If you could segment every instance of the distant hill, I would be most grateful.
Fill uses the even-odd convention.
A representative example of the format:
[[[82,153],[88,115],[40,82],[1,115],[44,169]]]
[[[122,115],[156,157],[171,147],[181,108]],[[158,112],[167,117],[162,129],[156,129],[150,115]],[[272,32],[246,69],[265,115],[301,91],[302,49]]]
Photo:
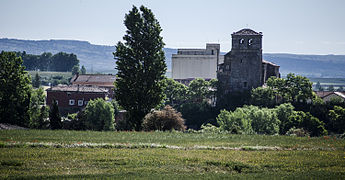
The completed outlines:
[[[56,53],[61,51],[63,52],[76,54],[80,62],[80,64],[85,66],[89,72],[116,73],[115,69],[115,61],[112,53],[115,51],[115,46],[95,45],[85,41],[67,40],[38,40],[40,41],[11,39],[4,38],[0,40],[0,50],[9,51],[25,51],[30,54],[39,54],[46,52]],[[309,77],[345,78],[345,55],[307,55],[285,54],[263,54],[264,59],[280,65],[280,70],[283,76],[291,72]],[[171,56],[178,51],[170,48],[164,48],[168,70],[167,76],[171,74]]]

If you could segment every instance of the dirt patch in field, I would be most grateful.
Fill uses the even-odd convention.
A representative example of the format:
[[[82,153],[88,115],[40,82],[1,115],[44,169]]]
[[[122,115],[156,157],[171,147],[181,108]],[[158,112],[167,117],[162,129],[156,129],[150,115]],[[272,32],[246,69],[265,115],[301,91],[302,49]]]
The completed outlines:
[[[0,123],[0,130],[6,130],[21,129],[28,129],[26,128],[15,125],[13,125],[5,123]]]

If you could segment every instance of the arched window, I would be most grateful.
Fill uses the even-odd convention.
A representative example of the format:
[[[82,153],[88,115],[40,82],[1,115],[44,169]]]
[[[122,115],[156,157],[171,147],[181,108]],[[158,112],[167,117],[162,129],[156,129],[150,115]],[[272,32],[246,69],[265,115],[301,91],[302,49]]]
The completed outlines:
[[[249,46],[252,45],[253,41],[252,39],[249,39],[248,44]]]
[[[244,39],[241,39],[240,42],[240,44],[243,44],[244,43]]]

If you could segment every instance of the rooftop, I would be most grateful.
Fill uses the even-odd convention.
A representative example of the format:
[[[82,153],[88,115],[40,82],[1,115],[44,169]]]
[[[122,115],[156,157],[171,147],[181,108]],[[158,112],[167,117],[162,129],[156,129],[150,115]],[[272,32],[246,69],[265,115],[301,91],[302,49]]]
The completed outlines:
[[[279,65],[275,64],[272,62],[264,60],[262,60],[263,63],[273,65],[271,66],[281,67]]]
[[[73,92],[84,92],[101,93],[108,93],[109,90],[104,88],[101,88],[93,86],[84,86],[74,85],[70,86],[64,85],[57,85],[59,86],[52,87],[46,90],[49,91],[56,91]]]
[[[71,80],[71,83],[75,85],[78,84],[82,85],[86,85],[105,86],[112,87],[114,86],[113,84],[116,79],[116,77],[115,75],[101,74],[84,74],[80,75],[76,74]]]
[[[262,34],[260,31],[259,33],[254,31],[255,30],[247,29],[243,29],[237,32],[235,32],[231,35],[262,35]]]

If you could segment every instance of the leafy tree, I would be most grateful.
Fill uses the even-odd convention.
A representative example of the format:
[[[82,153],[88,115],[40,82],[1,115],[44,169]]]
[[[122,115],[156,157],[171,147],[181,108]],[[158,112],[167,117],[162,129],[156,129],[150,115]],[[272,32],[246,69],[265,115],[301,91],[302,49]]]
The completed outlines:
[[[340,134],[345,132],[345,108],[338,106],[334,106],[334,109],[329,111],[328,116],[329,114],[330,120],[330,124],[331,122],[332,129],[335,133],[339,133]]]
[[[102,131],[103,130],[107,131],[110,130],[114,130],[114,109],[113,105],[109,102],[106,102],[103,98],[99,98],[94,100],[90,100],[84,110],[83,120],[81,121],[85,122],[85,125],[87,129],[92,130]]]
[[[319,81],[318,81],[315,86],[316,91],[322,91],[323,90],[321,85]]]
[[[32,83],[33,87],[38,88],[39,88],[41,84],[40,79],[40,77],[36,71],[35,77],[33,78]]]
[[[57,102],[55,101],[57,100],[53,100],[53,103],[49,113],[50,127],[50,128],[54,130],[57,129],[61,129],[62,127],[61,117],[60,114]]]
[[[159,111],[154,111],[146,115],[143,122],[143,126],[144,130],[148,131],[155,130],[163,131],[175,129],[176,130],[181,130],[179,131],[185,130],[184,121],[181,114],[171,107],[172,106],[166,105],[163,110]]]
[[[207,123],[216,124],[215,119],[218,113],[210,104],[206,102],[198,103],[191,103],[187,102],[182,104],[178,107],[178,111],[182,113],[183,117],[185,120],[185,125],[189,128],[196,129],[200,129],[201,125]]]
[[[279,131],[280,120],[278,118],[276,112],[272,109],[264,108],[260,108],[256,106],[244,106],[243,108],[239,108],[237,109],[242,109],[244,113],[248,114],[248,119],[250,119],[252,128],[256,133],[261,134],[271,134],[269,135],[277,134]]]
[[[80,73],[79,66],[80,65],[75,65],[74,67],[73,65],[72,71],[72,75],[79,74]]]
[[[229,133],[242,134],[252,134],[253,132],[250,119],[248,118],[248,114],[246,114],[242,108],[237,108],[235,111],[231,112],[224,110],[222,110],[216,119],[218,124],[220,125],[220,129],[227,131],[231,132]]]
[[[80,70],[81,74],[86,74],[86,69],[83,64]]]
[[[140,12],[134,5],[132,9],[125,17],[124,23],[127,29],[126,34],[123,38],[126,42],[124,43],[118,42],[116,46],[116,52],[114,52],[118,71],[117,76],[118,77],[115,83],[116,92],[115,96],[120,105],[130,114],[129,121],[135,130],[140,130],[144,116],[159,104],[160,104],[163,99],[163,86],[161,82],[164,78],[166,68],[164,52],[162,49],[164,45],[162,38],[160,34],[162,30],[157,20],[151,10],[143,6],[140,7]]]
[[[51,57],[50,70],[53,71],[59,71],[61,72],[66,71],[71,72],[73,67],[77,65],[79,66],[79,60],[78,60],[76,55],[74,54],[68,54],[63,52],[59,52]]]
[[[306,113],[302,111],[297,111],[295,114],[289,117],[291,122],[298,124],[298,128],[302,128],[310,132],[311,136],[314,136],[327,135],[328,132],[327,131],[324,126],[324,123],[317,118],[313,116],[308,112]]]
[[[265,87],[267,88],[261,87],[257,87],[259,88],[252,89],[251,94],[251,104],[257,106],[265,107],[269,107],[271,108],[275,106],[276,102],[276,94],[274,90],[270,87]]]
[[[280,124],[279,129],[279,133],[282,134],[286,134],[287,131],[293,127],[297,127],[298,125],[298,123],[292,121],[289,117],[295,114],[294,108],[292,104],[290,103],[285,103],[278,106],[274,109],[277,115],[277,116],[281,123]]]
[[[42,128],[44,125],[44,119],[46,114],[47,113],[42,111],[46,111],[46,108],[41,109],[44,107],[45,97],[43,88],[39,88],[37,89],[32,89],[32,93],[31,94],[29,111],[30,115],[30,122],[29,127],[32,128]]]
[[[23,61],[20,57],[16,57],[16,54],[12,52],[6,52],[2,51],[0,55],[0,122],[14,124],[28,127],[30,118],[29,113],[30,96],[31,96],[30,78],[24,70],[24,66],[22,66]]]
[[[210,86],[209,82],[208,82],[201,78],[197,78],[193,80],[189,83],[188,90],[189,101],[192,102],[196,103],[200,103],[209,98],[210,92]]]
[[[165,101],[166,106],[167,105],[170,105],[174,107],[177,107],[186,101],[187,99],[188,88],[183,84],[176,81],[170,78],[167,78],[163,80],[164,87]]]

